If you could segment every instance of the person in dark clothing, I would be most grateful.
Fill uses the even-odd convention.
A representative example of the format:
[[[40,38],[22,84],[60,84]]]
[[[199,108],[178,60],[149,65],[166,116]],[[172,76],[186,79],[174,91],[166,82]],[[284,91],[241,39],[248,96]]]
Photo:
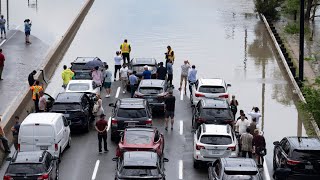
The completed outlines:
[[[167,71],[167,69],[163,66],[163,62],[160,62],[159,65],[160,65],[158,69],[157,68],[157,73],[156,76],[157,74],[157,79],[164,80],[166,79]]]
[[[10,153],[11,152],[10,149],[8,142],[8,140],[5,136],[5,134],[3,130],[2,126],[0,126],[0,141],[2,141],[3,146],[5,150],[5,153]],[[0,117],[0,123],[1,121],[1,115]]]
[[[102,141],[103,139],[104,147],[104,151],[107,152],[109,151],[107,147],[107,133],[108,123],[105,119],[105,115],[103,114],[100,115],[100,120],[97,121],[95,127],[95,128],[98,133],[99,150],[99,153],[102,153]]]
[[[241,110],[239,111],[240,115],[237,119],[237,120],[241,119],[241,116],[244,116],[246,120],[247,119],[248,121],[248,119],[245,114],[243,110]]]
[[[172,86],[173,74],[173,66],[172,61],[169,61],[166,66],[167,68],[168,79],[167,80],[169,86]]]
[[[255,129],[254,132],[254,136],[252,141],[253,147],[253,151],[255,154],[257,159],[258,165],[263,166],[264,158],[262,157],[266,155],[266,145],[265,138],[259,133],[259,129]]]
[[[239,104],[237,100],[235,99],[235,95],[232,95],[232,100],[230,102],[230,107],[234,117],[234,121],[235,120],[237,111],[237,107]]]
[[[15,116],[15,123],[14,127],[13,125],[11,129],[13,137],[13,143],[16,150],[18,150],[18,137],[20,126],[19,117],[17,116]]]
[[[152,75],[151,71],[147,70],[149,69],[147,65],[145,67],[144,65],[144,70],[142,74],[142,79],[151,79],[151,75]]]
[[[175,103],[176,100],[174,95],[173,97],[173,92],[171,91],[169,91],[169,95],[167,97],[166,96],[164,101],[165,103],[165,130],[169,129],[168,128],[168,126],[169,116],[171,119],[171,130],[173,130],[174,119]]]
[[[2,50],[0,47],[0,80],[4,80],[2,78],[2,74],[4,67],[5,56],[3,55]]]
[[[34,76],[37,72],[34,70],[29,74],[28,79],[29,86],[33,86],[35,81]]]

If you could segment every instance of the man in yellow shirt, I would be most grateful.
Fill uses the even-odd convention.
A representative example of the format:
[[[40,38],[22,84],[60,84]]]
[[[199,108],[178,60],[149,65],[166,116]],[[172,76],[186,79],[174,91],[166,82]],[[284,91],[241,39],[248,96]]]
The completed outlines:
[[[30,87],[30,88],[32,92],[32,98],[35,104],[35,111],[38,112],[39,112],[39,92],[42,91],[43,91],[43,90],[42,86],[38,85],[41,83],[37,80],[36,80],[34,85]]]
[[[130,61],[130,57],[131,47],[129,43],[128,44],[127,39],[125,39],[123,44],[120,45],[120,48],[122,55],[124,65],[126,62],[126,59],[128,64]]]
[[[74,72],[72,71],[68,68],[66,67],[68,66],[64,65],[63,68],[64,69],[62,73],[63,87],[66,88],[66,87],[69,82],[73,77],[74,76]]]

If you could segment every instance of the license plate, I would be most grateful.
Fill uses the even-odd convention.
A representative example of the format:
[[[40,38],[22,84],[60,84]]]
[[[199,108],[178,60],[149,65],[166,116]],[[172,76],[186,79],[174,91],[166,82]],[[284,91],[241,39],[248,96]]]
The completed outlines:
[[[64,118],[65,117],[67,118],[71,116],[68,114],[64,114]]]
[[[40,146],[40,150],[48,150],[48,146]]]
[[[153,99],[147,99],[148,102],[153,102]]]
[[[313,165],[305,165],[305,169],[309,169],[307,170],[313,169]]]
[[[135,126],[135,123],[128,123],[128,126]]]
[[[211,154],[219,154],[219,150],[211,150]]]

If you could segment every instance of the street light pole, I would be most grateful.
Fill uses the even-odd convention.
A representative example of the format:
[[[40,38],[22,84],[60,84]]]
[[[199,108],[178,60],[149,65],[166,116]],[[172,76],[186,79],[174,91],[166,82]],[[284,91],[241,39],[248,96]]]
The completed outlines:
[[[300,38],[299,59],[299,79],[301,83],[303,82],[304,72],[304,0],[300,0]]]

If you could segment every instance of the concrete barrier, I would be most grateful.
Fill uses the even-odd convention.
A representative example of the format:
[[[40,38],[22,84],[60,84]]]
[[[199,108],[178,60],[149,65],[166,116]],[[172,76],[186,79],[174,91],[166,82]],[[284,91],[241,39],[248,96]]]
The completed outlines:
[[[44,79],[50,79],[54,73],[58,65],[71,44],[85,17],[89,11],[91,7],[95,0],[87,0],[82,8],[59,42],[53,46],[46,56],[43,65],[40,67],[43,73],[39,73],[34,77],[39,80],[45,89],[47,87],[47,83]],[[22,98],[14,105],[2,116],[6,118],[6,121],[1,122],[1,125],[3,128],[10,145],[12,144],[12,134],[10,129],[14,124],[14,117],[18,115],[21,121],[31,112],[33,112],[34,107],[34,103],[31,98],[31,92],[28,88],[23,92]],[[0,163],[2,163],[6,155],[2,150],[0,153]]]

